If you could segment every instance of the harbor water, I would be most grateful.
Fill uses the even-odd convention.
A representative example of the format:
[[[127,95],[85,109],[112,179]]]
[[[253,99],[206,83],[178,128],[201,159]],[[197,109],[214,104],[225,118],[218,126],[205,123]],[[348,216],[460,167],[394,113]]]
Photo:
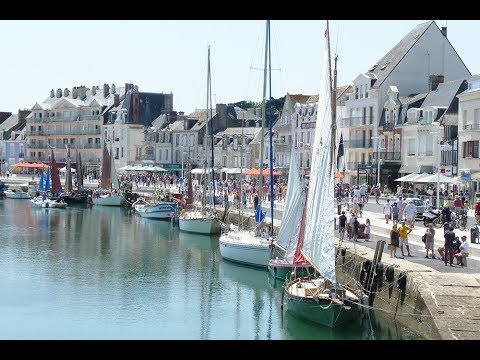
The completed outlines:
[[[169,222],[142,218],[127,208],[94,206],[71,206],[66,209],[33,208],[29,200],[3,199],[0,205],[0,339],[229,339],[233,340],[308,339],[417,339],[415,335],[381,314],[372,312],[360,321],[333,330],[292,317],[282,309],[282,283],[269,278],[267,271],[243,266],[223,260],[218,249],[218,238],[181,232]]]

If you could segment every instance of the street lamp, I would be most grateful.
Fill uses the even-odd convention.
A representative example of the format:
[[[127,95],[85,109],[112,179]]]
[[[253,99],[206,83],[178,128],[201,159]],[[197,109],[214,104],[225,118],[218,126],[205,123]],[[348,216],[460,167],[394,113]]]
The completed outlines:
[[[384,147],[380,148],[380,137],[372,137],[372,139],[376,139],[377,157],[377,186],[380,187],[380,167],[381,163],[380,154],[380,150],[382,150],[383,151],[387,149]]]
[[[436,168],[437,174],[436,195],[436,205],[437,211],[440,207],[439,186],[440,174],[440,151],[438,151],[437,160],[437,164]],[[440,144],[439,139],[439,131],[430,132],[430,134],[434,136],[435,139],[437,144]]]

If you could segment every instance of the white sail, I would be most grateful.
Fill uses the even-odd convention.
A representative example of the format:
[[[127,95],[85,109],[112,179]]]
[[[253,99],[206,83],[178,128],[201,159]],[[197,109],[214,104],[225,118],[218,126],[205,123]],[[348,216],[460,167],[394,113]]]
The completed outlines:
[[[290,263],[292,263],[295,251],[299,233],[305,197],[302,190],[302,182],[300,176],[298,165],[296,159],[296,155],[292,147],[291,155],[290,170],[288,178],[288,185],[284,210],[276,244],[286,250],[285,259]]]
[[[305,227],[305,235],[302,252],[307,259],[326,279],[335,282],[334,209],[334,181],[331,164],[331,148],[332,144],[331,131],[332,122],[331,91],[328,57],[328,48],[326,47],[324,56],[318,105],[316,125],[312,155],[310,178],[308,188],[307,206],[306,211],[307,215]]]

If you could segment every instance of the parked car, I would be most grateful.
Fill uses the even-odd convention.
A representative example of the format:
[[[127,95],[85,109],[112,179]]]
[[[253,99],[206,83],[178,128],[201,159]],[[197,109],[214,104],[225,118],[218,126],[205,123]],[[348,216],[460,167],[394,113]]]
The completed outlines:
[[[423,220],[423,216],[425,205],[425,201],[419,198],[407,198],[407,201],[411,201],[414,205],[416,209],[416,220]]]

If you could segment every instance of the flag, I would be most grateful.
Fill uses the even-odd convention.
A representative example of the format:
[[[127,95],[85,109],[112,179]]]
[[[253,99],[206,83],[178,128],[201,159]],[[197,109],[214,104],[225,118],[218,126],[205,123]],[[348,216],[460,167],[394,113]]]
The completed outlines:
[[[344,154],[344,148],[343,133],[341,133],[338,150],[337,157],[337,169],[338,171],[342,171],[344,168],[343,163],[342,165]]]
[[[327,37],[328,33],[328,32],[327,28],[324,33],[324,36]]]

